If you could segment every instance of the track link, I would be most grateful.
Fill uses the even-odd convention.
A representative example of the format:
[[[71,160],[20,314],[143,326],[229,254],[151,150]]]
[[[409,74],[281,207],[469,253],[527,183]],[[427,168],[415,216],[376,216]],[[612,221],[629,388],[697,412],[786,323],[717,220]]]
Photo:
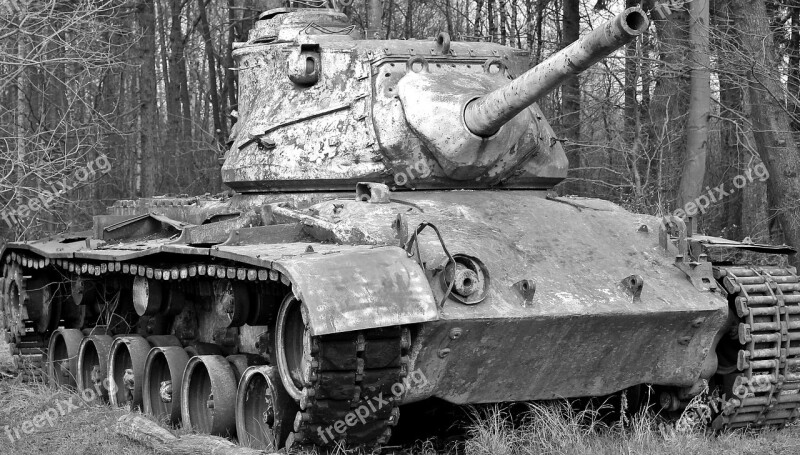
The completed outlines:
[[[754,267],[730,267],[716,269],[717,278],[733,298],[735,309],[740,321],[738,328],[738,340],[740,344],[731,390],[732,394],[723,405],[721,412],[712,423],[714,429],[731,429],[747,427],[782,427],[796,419],[800,413],[800,281],[794,268]]]
[[[339,442],[355,445],[384,444],[390,439],[392,427],[399,421],[399,402],[403,395],[396,392],[404,389],[404,380],[408,375],[408,355],[411,343],[410,330],[405,327],[390,327],[349,333],[329,335],[310,338],[310,353],[308,379],[302,389],[300,408],[294,422],[294,432],[290,437],[291,444],[324,446]],[[27,254],[11,252],[3,265],[34,271],[52,265],[69,276],[96,277],[117,274],[147,277],[159,281],[177,281],[204,277],[253,283],[278,282],[288,286],[291,281],[277,270],[207,263],[193,263],[165,268],[115,262],[47,260]],[[20,338],[18,362],[35,366],[43,365],[46,357],[47,340],[32,333]]]
[[[385,444],[391,436],[391,429],[399,420],[399,404],[403,381],[408,376],[408,351],[410,347],[410,330],[403,326],[311,338],[311,355],[309,381],[304,389],[300,405],[301,409],[295,421],[294,444],[326,446],[340,440],[352,445],[369,444]]]
[[[16,337],[15,342],[10,344],[9,348],[12,354],[14,361],[14,365],[23,381],[34,382],[43,382],[45,379],[45,367],[47,355],[47,343],[42,336],[35,334],[27,334],[22,337]]]
[[[23,381],[43,381],[45,377],[44,368],[46,360],[48,341],[45,336],[36,333],[32,323],[26,323],[23,319],[23,307],[27,302],[26,278],[22,273],[20,265],[14,262],[8,261],[3,266],[2,282],[0,284],[0,305],[4,319],[4,337],[9,346],[9,350],[13,360],[14,366]],[[12,297],[15,301],[11,301]]]

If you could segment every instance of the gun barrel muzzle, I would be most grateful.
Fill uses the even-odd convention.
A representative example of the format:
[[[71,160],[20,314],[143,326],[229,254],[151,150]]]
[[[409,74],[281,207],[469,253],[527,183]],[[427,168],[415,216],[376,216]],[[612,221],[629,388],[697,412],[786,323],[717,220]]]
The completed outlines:
[[[466,125],[471,132],[479,136],[486,137],[493,135],[506,123],[529,106],[559,86],[567,78],[580,73],[626,44],[645,31],[649,25],[649,20],[643,10],[637,6],[625,10],[610,21],[595,29],[518,77],[506,85],[468,103],[464,113]]]

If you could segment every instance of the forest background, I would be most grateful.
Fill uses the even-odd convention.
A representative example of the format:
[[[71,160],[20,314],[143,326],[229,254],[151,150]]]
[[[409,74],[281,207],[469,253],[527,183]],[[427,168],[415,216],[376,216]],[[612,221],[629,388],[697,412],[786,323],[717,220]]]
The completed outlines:
[[[157,195],[196,195],[221,193],[220,162],[236,112],[237,75],[231,55],[235,42],[244,41],[261,11],[286,5],[276,0],[0,0],[0,214],[0,237],[11,240],[91,227],[91,215],[101,214],[114,200]],[[697,0],[687,3],[669,3],[670,16],[655,15],[648,33],[548,96],[540,104],[567,150],[571,168],[568,180],[557,188],[560,193],[606,198],[637,212],[661,215],[672,213],[703,195],[719,195],[698,218],[700,231],[733,239],[800,245],[800,179],[797,140],[800,129],[800,1],[746,0]],[[490,41],[529,50],[534,65],[625,8],[637,5],[649,11],[662,9],[651,0],[616,2],[608,0],[384,0],[380,35],[390,39],[425,39],[445,30],[455,40]],[[371,29],[364,0],[357,0],[344,10],[356,25]],[[109,169],[87,174],[87,163],[109,162]],[[713,191],[724,184],[725,194]]]

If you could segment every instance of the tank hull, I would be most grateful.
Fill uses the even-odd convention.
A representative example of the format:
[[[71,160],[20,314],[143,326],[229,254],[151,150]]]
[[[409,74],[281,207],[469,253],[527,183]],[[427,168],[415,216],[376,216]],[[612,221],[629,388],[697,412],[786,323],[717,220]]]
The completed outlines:
[[[296,206],[289,210],[303,222],[304,215],[336,226],[342,232],[359,233],[336,245],[306,237],[303,241],[287,237],[276,242],[264,231],[240,244],[228,241],[212,246],[187,244],[168,239],[117,241],[88,240],[64,244],[58,241],[9,244],[6,250],[33,253],[52,260],[109,263],[162,264],[168,255],[176,264],[192,264],[202,257],[247,267],[266,267],[282,275],[309,310],[310,328],[316,336],[407,324],[415,329],[409,367],[426,375],[427,383],[408,392],[407,402],[434,396],[459,404],[532,400],[603,395],[642,383],[689,387],[697,381],[727,315],[727,301],[718,294],[698,292],[657,243],[657,219],[631,213],[609,202],[590,199],[549,199],[545,192],[525,191],[400,192],[387,204],[364,203],[332,193],[285,195],[273,198],[247,195],[189,206],[177,204],[118,203],[107,217],[99,217],[95,238],[108,233],[108,223],[156,211],[173,220],[195,224],[221,216],[260,210],[284,200]],[[441,307],[442,284],[400,248],[394,221],[400,214],[411,227],[427,221],[438,227],[447,250],[477,258],[484,263],[492,282],[484,301],[468,306],[448,298]],[[436,235],[419,235],[420,256],[429,269],[447,259]],[[620,283],[632,274],[642,277],[641,293],[633,297]],[[526,299],[514,286],[524,279],[533,284],[536,293]],[[247,346],[249,327],[242,328],[242,351],[256,352],[255,346]],[[202,341],[211,342],[214,328],[211,320]],[[269,222],[263,212],[256,223]],[[246,230],[229,228],[223,235]]]

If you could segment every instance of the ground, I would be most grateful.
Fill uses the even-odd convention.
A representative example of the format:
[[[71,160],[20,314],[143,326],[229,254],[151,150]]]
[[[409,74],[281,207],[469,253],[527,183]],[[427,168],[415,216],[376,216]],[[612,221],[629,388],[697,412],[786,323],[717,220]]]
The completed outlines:
[[[0,368],[11,364],[11,358],[9,350],[4,338],[0,337]]]
[[[23,384],[17,379],[0,379],[0,455],[54,454],[75,455],[79,454],[150,455],[154,453],[117,435],[111,430],[111,425],[126,411],[116,410],[84,401],[76,395],[41,384]],[[7,343],[0,339],[0,372],[11,363]]]
[[[755,432],[738,432],[715,435],[702,431],[679,432],[648,415],[634,416],[624,427],[614,423],[601,423],[585,413],[578,414],[555,402],[547,405],[530,405],[528,417],[511,419],[502,407],[492,407],[474,411],[468,437],[445,450],[437,452],[431,441],[417,443],[414,447],[402,448],[399,453],[419,455],[520,455],[545,454],[613,454],[628,453],[660,455],[665,454],[737,455],[774,454],[800,454],[800,427],[792,426],[779,431]],[[112,429],[117,418],[127,412],[88,402],[77,395],[42,384],[24,384],[13,378],[0,379],[0,455],[56,454],[73,455],[151,455],[155,452],[116,434]],[[0,370],[10,362],[6,344],[0,339]],[[338,449],[335,454],[346,453]]]

